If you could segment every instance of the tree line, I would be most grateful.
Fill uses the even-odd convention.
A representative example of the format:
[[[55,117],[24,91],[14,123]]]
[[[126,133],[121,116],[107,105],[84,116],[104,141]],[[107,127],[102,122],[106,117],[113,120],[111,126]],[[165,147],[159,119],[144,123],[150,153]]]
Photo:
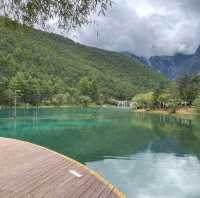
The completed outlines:
[[[41,105],[53,105],[57,106],[66,105],[82,105],[86,106],[93,103],[98,104],[108,103],[113,104],[117,102],[109,96],[109,89],[104,91],[101,86],[101,82],[98,82],[95,76],[86,77],[82,77],[74,86],[67,86],[61,78],[44,74],[39,73],[37,74],[33,74],[25,72],[17,72],[14,76],[9,79],[4,76],[0,77],[0,105],[10,106],[14,105],[15,97],[17,100],[17,104],[22,105],[29,104],[34,106]]]
[[[163,83],[159,84],[155,90],[142,94],[136,94],[132,99],[137,109],[145,109],[149,110],[154,109],[161,109],[168,110],[172,113],[175,113],[178,108],[186,107],[190,107],[194,106],[199,108],[196,109],[200,109],[200,75],[190,76],[186,75],[181,77],[175,81],[171,81],[167,83],[163,84]]]

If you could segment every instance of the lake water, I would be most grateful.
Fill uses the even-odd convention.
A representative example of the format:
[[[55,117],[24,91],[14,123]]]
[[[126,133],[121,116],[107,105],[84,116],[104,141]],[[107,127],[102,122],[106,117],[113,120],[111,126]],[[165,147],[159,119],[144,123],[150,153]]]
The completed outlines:
[[[17,110],[17,120],[12,119],[13,110],[0,110],[0,136],[18,139],[28,141],[46,147],[63,154],[71,157],[87,165],[104,176],[108,180],[126,194],[128,198],[200,198],[200,121],[197,119],[188,120],[167,116],[136,113],[126,110],[120,110],[112,108],[108,109],[104,108],[100,109],[62,108],[37,109],[21,109]]]

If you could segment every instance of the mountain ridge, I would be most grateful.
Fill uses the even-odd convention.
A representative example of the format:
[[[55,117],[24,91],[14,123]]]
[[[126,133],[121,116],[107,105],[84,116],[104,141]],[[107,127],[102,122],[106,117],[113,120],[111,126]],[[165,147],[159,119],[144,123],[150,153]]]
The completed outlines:
[[[174,80],[184,75],[194,75],[200,73],[200,46],[199,46],[194,54],[188,54],[190,55],[179,53],[178,53],[173,56],[153,56],[148,59],[144,57],[140,57],[130,53],[124,53],[130,57],[134,58],[144,64],[148,64],[151,68],[155,69],[159,72],[164,75],[169,79]]]

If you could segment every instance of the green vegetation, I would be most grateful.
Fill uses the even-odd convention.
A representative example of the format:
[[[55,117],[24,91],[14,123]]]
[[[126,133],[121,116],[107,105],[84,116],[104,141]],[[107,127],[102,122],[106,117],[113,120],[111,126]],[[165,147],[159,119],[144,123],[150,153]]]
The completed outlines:
[[[200,96],[196,98],[194,102],[194,106],[197,114],[200,115]]]
[[[0,0],[0,11],[1,15],[9,17],[9,18],[24,24],[28,26],[32,26],[36,24],[46,26],[50,20],[52,21],[56,21],[55,25],[62,28],[68,28],[80,26],[87,23],[92,22],[90,18],[91,14],[96,13],[105,15],[105,11],[107,10],[107,7],[112,5],[112,2],[109,0],[65,0],[60,1],[56,0],[46,1],[28,0],[30,1],[18,0],[10,1],[4,0]]]
[[[146,107],[146,109],[154,107],[153,106],[154,99],[153,101],[154,98],[153,95],[155,93],[151,92],[147,92],[149,93],[142,94],[138,94],[133,98],[133,102],[137,105],[137,108],[141,108],[145,109]]]
[[[148,67],[137,62],[122,54],[84,46],[58,35],[31,29],[25,29],[20,25],[1,17],[0,22],[0,105],[12,105],[15,94],[16,93],[18,104],[44,105],[72,105],[93,103],[100,104],[106,103],[113,104],[117,100],[126,100],[130,99],[136,94],[145,92],[150,90],[154,90],[156,85],[166,81],[162,76]]]
[[[200,87],[200,75],[193,76],[191,77],[186,75],[180,78],[176,81],[172,81],[165,84],[161,83],[154,91],[155,92],[150,92],[143,94],[138,94],[134,96],[132,100],[136,103],[136,108],[155,109],[161,109],[168,110],[172,113],[176,113],[177,108],[183,108],[192,107],[193,104],[196,108],[198,112],[199,111],[200,101],[199,103]]]

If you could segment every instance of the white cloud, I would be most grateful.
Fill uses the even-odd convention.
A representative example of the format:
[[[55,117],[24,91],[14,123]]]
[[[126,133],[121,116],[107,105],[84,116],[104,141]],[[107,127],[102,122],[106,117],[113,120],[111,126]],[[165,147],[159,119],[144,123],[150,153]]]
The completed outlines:
[[[146,56],[157,55],[171,55],[178,52],[193,53],[200,43],[200,1],[198,0],[142,0],[115,0],[114,4],[107,12],[107,16],[93,17],[96,19],[96,23],[83,27],[75,32],[71,32],[68,36],[84,44],[106,49],[110,50],[125,51],[129,51],[138,55]],[[98,31],[99,36],[96,35]]]

